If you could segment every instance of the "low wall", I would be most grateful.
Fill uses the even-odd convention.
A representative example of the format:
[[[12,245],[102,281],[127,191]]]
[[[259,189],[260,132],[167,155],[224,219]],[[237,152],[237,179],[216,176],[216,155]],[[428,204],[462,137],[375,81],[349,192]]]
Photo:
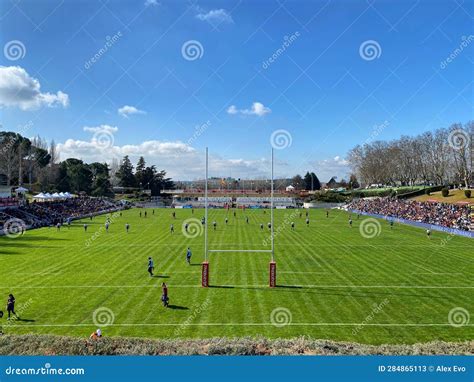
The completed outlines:
[[[433,230],[440,231],[455,235],[462,236],[470,238],[474,238],[474,232],[470,231],[465,231],[457,229],[430,224],[392,217],[384,215],[375,214],[367,213],[362,211],[356,210],[349,210],[351,212],[386,220],[392,220],[398,223],[409,225],[421,228]]]
[[[303,204],[303,208],[307,209],[308,208],[335,208],[343,206],[346,203],[336,203],[316,202],[304,202]]]

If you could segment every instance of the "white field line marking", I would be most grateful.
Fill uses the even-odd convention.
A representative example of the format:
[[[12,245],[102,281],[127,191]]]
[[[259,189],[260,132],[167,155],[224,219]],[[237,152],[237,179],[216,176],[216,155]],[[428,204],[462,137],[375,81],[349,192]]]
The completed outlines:
[[[332,272],[326,272],[308,271],[278,271],[279,274],[329,274],[333,275],[336,273]],[[351,275],[354,275],[354,273],[351,273]]]
[[[288,285],[294,288],[308,288],[312,289],[325,288],[343,288],[356,289],[361,288],[365,289],[376,288],[413,289],[474,289],[474,286],[428,286],[386,285]],[[116,289],[125,288],[160,288],[160,285],[156,284],[157,285],[80,285],[76,286],[72,285],[58,286],[0,286],[0,288],[7,289],[63,289],[67,288],[71,289],[76,288],[118,288]],[[233,287],[237,289],[242,288],[267,288],[268,284],[252,285],[232,285],[228,284],[220,285],[218,284],[213,287]],[[202,288],[201,284],[194,284],[192,285],[170,285],[171,288]],[[279,289],[285,289],[285,285],[281,285]],[[213,285],[210,286],[212,289]]]
[[[458,273],[443,273],[425,272],[414,272],[411,274],[426,275],[459,275],[464,275],[464,273],[456,272]],[[282,273],[281,271],[280,273]]]
[[[310,244],[304,244],[296,242],[289,244],[274,243],[276,247],[341,247],[350,247],[348,248],[357,247],[393,247],[393,245],[379,244],[375,245],[371,244]],[[127,244],[123,245],[117,244],[95,242],[90,246],[123,247],[123,246],[130,247],[172,247],[174,246],[183,247],[183,244],[171,243],[135,244]],[[420,244],[401,244],[396,247],[413,247],[432,248],[434,245]],[[212,246],[220,246],[224,247],[229,246],[233,246],[237,247],[242,245],[242,243],[211,243]],[[76,247],[84,247],[84,244],[74,244],[70,245],[55,245],[54,249]],[[465,245],[453,245],[453,248],[471,248],[471,246]],[[42,247],[40,244],[36,247]]]
[[[337,275],[341,272],[330,272],[308,271],[278,271],[278,274],[304,274]],[[31,276],[40,275],[38,276],[52,275],[56,275],[60,276],[64,275],[59,271],[54,272],[43,272],[36,273],[20,272],[16,272],[12,273],[12,276],[28,275]],[[435,272],[413,272],[409,274],[416,275],[467,275],[467,273],[459,272],[433,273]],[[201,274],[201,271],[173,271],[169,272],[165,271],[159,271],[158,274],[165,274],[169,273],[174,274]],[[351,276],[367,276],[367,273],[350,273]],[[236,273],[228,270],[226,271],[219,271],[219,273]]]
[[[419,268],[424,270],[424,271],[428,272],[432,274],[433,274],[436,273],[431,270],[427,268],[421,266],[417,264],[412,264]]]
[[[383,323],[302,323],[294,323],[292,322],[285,326],[358,326],[393,327],[419,327],[442,326],[453,326],[448,323]],[[111,327],[115,326],[120,327],[149,326],[274,326],[269,322],[267,323],[188,323],[140,323],[118,324],[110,324],[105,326]],[[42,324],[8,325],[8,327],[88,327],[96,325],[92,323],[90,324]],[[474,324],[466,324],[462,326],[472,327]]]

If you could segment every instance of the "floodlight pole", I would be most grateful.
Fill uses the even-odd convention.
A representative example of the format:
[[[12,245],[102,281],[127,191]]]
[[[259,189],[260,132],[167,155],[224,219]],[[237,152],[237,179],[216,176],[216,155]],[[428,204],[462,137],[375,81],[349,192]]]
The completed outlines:
[[[273,263],[274,261],[274,209],[274,150],[272,146],[271,153],[271,246],[272,254],[271,259]]]

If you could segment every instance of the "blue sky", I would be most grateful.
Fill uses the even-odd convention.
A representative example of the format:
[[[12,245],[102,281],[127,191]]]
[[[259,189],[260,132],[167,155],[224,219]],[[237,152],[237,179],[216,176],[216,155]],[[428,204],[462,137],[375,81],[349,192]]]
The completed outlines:
[[[269,172],[268,161],[272,136],[280,136],[283,148],[275,151],[277,176],[288,176],[313,170],[326,182],[331,176],[345,177],[349,170],[344,158],[348,150],[357,144],[376,139],[389,140],[473,119],[473,92],[474,34],[473,29],[474,1],[335,1],[167,1],[163,0],[117,1],[6,0],[1,3],[0,122],[5,130],[23,131],[26,136],[38,135],[59,144],[62,159],[73,156],[87,160],[109,161],[128,153],[134,161],[140,154],[178,179],[195,179],[203,174],[203,150],[208,145],[211,153],[211,175],[245,177],[265,176]]]

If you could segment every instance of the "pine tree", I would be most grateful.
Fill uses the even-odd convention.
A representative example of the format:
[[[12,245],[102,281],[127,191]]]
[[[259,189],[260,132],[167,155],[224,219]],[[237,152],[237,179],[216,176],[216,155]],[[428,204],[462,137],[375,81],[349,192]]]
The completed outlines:
[[[314,191],[315,190],[320,190],[321,186],[320,182],[318,178],[314,172],[308,173],[310,172],[307,172],[304,177],[305,189],[308,190]]]
[[[146,164],[145,160],[143,156],[141,156],[138,161],[136,168],[135,177],[136,181],[136,185],[141,186],[139,187],[145,188],[147,180],[145,179],[146,175],[145,172],[146,168]]]
[[[136,187],[136,179],[133,173],[133,166],[127,154],[123,159],[121,164],[118,170],[116,175],[119,180],[119,185],[123,187]]]

